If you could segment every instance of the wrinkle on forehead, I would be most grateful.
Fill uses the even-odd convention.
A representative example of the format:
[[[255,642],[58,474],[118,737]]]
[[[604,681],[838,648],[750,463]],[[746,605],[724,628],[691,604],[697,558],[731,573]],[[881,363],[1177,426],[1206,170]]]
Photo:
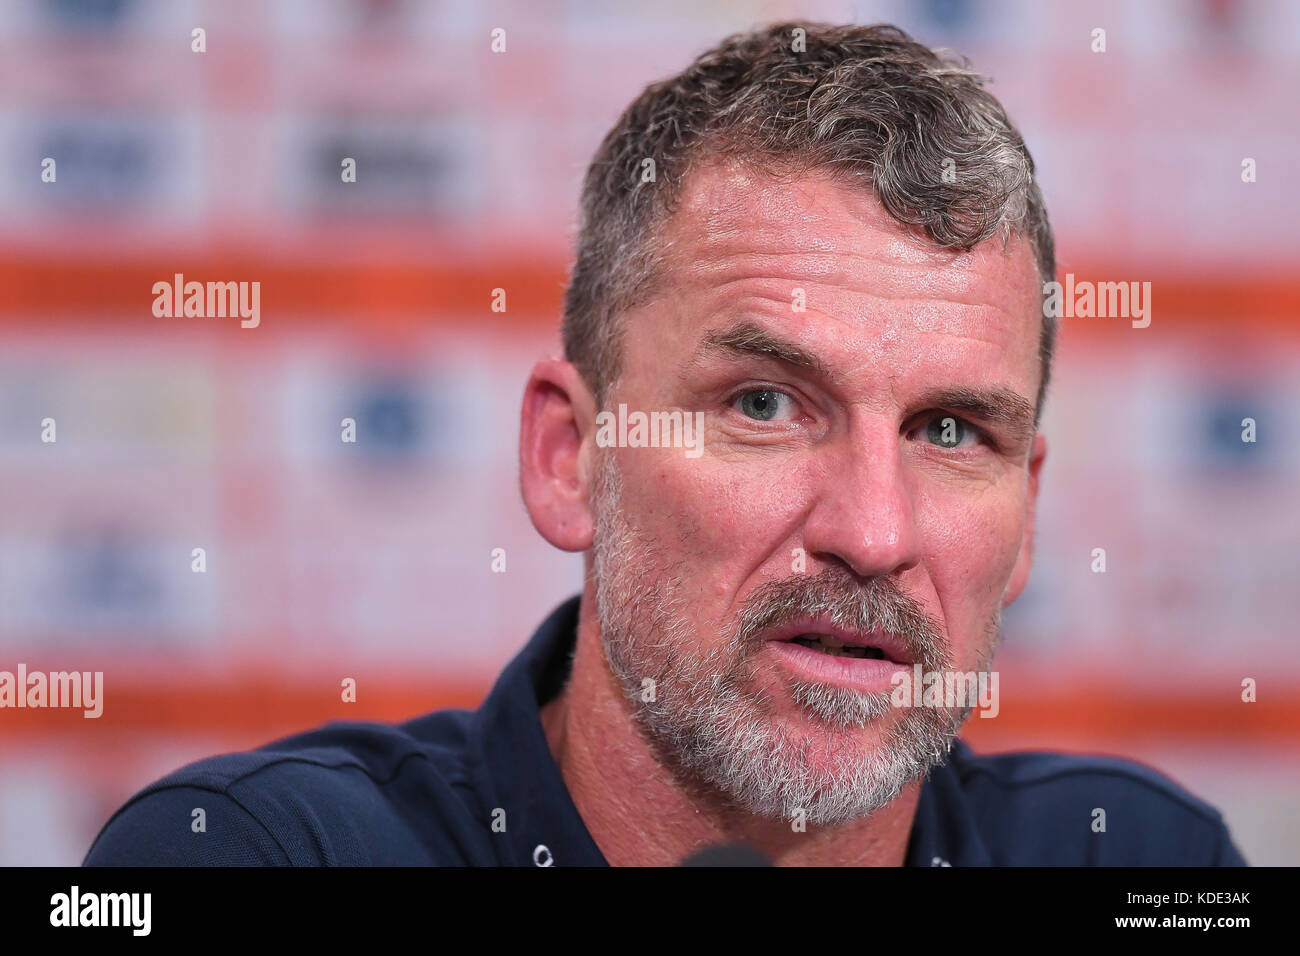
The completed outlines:
[[[1037,266],[1029,242],[1018,235],[1005,245],[996,236],[967,251],[943,249],[928,239],[919,228],[906,226],[891,218],[870,192],[819,171],[790,182],[732,166],[712,165],[700,169],[687,180],[679,210],[663,227],[673,284],[705,285],[717,288],[748,279],[825,283],[884,298],[940,298],[959,303],[993,305],[1017,316],[1033,315],[1038,303]]]

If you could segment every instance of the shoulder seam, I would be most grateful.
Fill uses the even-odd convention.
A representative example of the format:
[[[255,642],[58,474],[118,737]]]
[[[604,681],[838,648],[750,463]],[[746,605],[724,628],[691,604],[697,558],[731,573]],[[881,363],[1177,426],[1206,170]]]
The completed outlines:
[[[289,865],[295,865],[291,856],[283,845],[262,820],[238,799],[225,789],[204,784],[176,782],[162,785],[150,786],[134,796],[121,806],[103,826],[88,850],[84,859],[89,857],[93,853],[101,838],[115,820],[133,806],[150,796],[169,790],[191,789],[213,793],[228,799],[247,815],[267,836],[275,845]]]
[[[394,765],[391,774],[385,778],[379,778],[370,773],[366,767],[358,762],[348,761],[332,764],[300,755],[292,754],[283,755],[271,760],[230,779],[227,783],[227,787],[233,786],[267,769],[285,763],[301,763],[327,770],[354,769],[359,771],[374,783],[381,786],[391,783],[399,776],[408,760],[414,757],[429,760],[428,755],[418,750],[414,750],[403,755]]]

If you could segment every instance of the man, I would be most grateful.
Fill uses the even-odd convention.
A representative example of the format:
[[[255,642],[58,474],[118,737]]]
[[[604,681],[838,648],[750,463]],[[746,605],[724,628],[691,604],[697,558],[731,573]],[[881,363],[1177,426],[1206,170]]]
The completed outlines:
[[[1030,571],[1036,495],[1047,444],[1038,429],[1056,330],[1040,298],[1055,271],[1052,235],[1024,142],[977,76],[892,28],[783,24],[727,39],[674,78],[647,88],[603,141],[586,177],[577,258],[566,300],[565,357],[537,363],[522,402],[520,457],[522,495],[537,530],[556,547],[587,553],[584,591],[548,619],[477,712],[436,712],[402,726],[339,724],[253,752],[202,761],[146,789],[113,818],[90,851],[87,863],[502,864],[527,865],[676,864],[709,847],[743,845],[782,865],[1243,864],[1217,811],[1152,771],[1120,760],[1031,753],[980,758],[955,739],[975,694],[914,695],[907,684],[934,675],[988,677],[1003,607],[1021,595]],[[206,809],[206,833],[190,832],[195,807]]]

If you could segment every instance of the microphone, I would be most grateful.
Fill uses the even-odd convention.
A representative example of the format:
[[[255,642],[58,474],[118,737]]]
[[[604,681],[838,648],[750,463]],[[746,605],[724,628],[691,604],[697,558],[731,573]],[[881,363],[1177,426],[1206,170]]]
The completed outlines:
[[[682,861],[678,866],[687,867],[772,867],[772,862],[763,853],[751,847],[740,844],[724,844],[704,848],[692,854]]]

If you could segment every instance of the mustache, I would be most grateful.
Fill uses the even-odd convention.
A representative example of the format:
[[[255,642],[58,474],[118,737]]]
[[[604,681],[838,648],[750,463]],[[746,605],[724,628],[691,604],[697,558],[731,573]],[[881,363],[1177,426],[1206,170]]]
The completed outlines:
[[[812,575],[797,575],[761,585],[748,596],[741,606],[735,639],[745,650],[756,650],[765,639],[765,634],[789,621],[806,616],[826,617],[835,626],[867,633],[878,631],[892,633],[903,641],[913,661],[921,663],[926,671],[947,669],[950,659],[950,648],[944,633],[919,603],[905,593],[894,580],[884,577],[860,579],[843,569],[829,568]]]

